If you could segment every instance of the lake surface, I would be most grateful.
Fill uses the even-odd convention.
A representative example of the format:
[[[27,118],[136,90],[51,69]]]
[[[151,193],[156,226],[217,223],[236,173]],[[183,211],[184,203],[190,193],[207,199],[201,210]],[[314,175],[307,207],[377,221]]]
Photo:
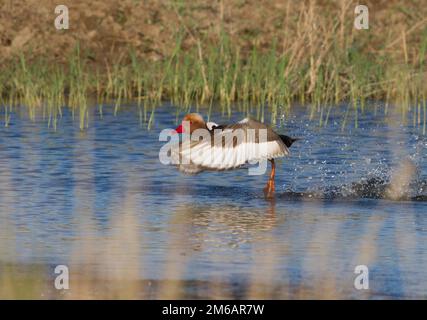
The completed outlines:
[[[288,115],[281,116],[276,131],[303,139],[292,145],[290,157],[277,161],[275,200],[265,200],[262,191],[268,175],[251,176],[246,169],[224,172],[207,172],[192,176],[182,175],[174,167],[162,165],[159,160],[159,149],[165,143],[158,140],[161,129],[176,127],[176,116],[185,114],[168,104],[156,109],[151,130],[141,124],[136,107],[124,106],[115,117],[112,108],[105,105],[102,119],[94,108],[91,113],[88,129],[82,132],[67,108],[54,131],[41,116],[32,123],[24,113],[13,113],[9,127],[0,126],[0,259],[2,263],[47,266],[48,270],[59,264],[69,266],[71,275],[87,266],[94,266],[92,273],[101,278],[118,279],[127,276],[145,281],[143,286],[160,286],[165,281],[179,281],[180,291],[174,297],[207,298],[211,297],[312,298],[427,298],[427,137],[422,134],[422,127],[412,125],[411,113],[404,122],[399,115],[385,115],[382,107],[358,115],[357,129],[351,112],[346,126],[342,129],[345,106],[332,112],[326,125],[319,127],[319,118],[310,119],[310,111],[304,107],[296,108]],[[390,199],[385,192],[393,174],[407,162],[416,169],[400,199]],[[357,290],[354,285],[357,265],[366,265],[369,270],[369,290]],[[242,119],[246,116],[237,112],[229,118],[213,111],[211,120],[219,123]],[[152,293],[144,297],[159,297]]]

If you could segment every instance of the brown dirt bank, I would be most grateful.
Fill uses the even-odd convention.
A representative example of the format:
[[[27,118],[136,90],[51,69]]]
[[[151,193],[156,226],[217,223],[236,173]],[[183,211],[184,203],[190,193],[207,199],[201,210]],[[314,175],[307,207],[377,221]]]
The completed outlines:
[[[355,1],[337,0],[325,1],[264,1],[248,0],[216,1],[198,0],[194,1],[116,0],[78,0],[0,0],[0,63],[5,64],[14,57],[22,53],[28,58],[45,57],[48,61],[65,63],[68,55],[78,42],[89,61],[99,65],[118,61],[122,56],[126,56],[130,48],[135,49],[137,56],[144,59],[158,60],[170,56],[178,33],[183,32],[184,36],[183,49],[195,48],[200,40],[202,47],[217,43],[222,31],[229,36],[232,43],[240,47],[244,55],[254,46],[267,50],[275,40],[279,51],[285,52],[298,44],[301,49],[298,54],[304,55],[322,50],[323,41],[332,34],[344,48],[355,43],[368,52],[391,55],[398,62],[418,61],[420,36],[427,28],[427,8],[425,1],[382,0],[378,1],[365,1],[370,10],[370,31],[355,30],[353,26]],[[70,13],[70,29],[59,31],[54,28],[54,7],[59,4],[67,5]]]

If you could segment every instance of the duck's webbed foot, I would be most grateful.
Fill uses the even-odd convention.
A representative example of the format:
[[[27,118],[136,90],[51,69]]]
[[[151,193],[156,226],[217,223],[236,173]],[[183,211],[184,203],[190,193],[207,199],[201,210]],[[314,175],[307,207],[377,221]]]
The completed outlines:
[[[263,190],[264,192],[265,198],[270,199],[274,198],[275,190],[275,183],[274,179],[269,179],[266,185]]]
[[[272,159],[270,160],[271,164],[271,172],[270,177],[264,189],[264,194],[266,199],[270,199],[274,198],[275,188],[275,164],[274,159]]]

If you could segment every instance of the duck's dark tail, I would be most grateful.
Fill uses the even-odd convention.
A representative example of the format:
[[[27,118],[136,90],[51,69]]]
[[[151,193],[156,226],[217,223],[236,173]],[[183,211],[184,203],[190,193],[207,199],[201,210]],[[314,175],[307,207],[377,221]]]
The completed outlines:
[[[279,135],[284,144],[289,148],[295,141],[300,140],[300,138],[294,138],[284,135]]]

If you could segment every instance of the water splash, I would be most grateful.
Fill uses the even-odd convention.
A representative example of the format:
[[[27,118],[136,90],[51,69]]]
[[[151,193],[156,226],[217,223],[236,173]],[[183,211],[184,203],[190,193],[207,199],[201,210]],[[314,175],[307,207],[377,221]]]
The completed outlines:
[[[418,168],[410,158],[403,160],[395,169],[386,171],[381,168],[376,168],[365,177],[361,178],[360,181],[354,182],[347,184],[335,186],[336,185],[319,187],[315,189],[300,193],[294,193],[294,197],[302,197],[326,199],[358,199],[362,198],[379,199],[386,199],[398,201],[406,201],[410,200],[419,201],[427,201],[427,179],[420,177]],[[287,195],[291,195],[290,191]]]

